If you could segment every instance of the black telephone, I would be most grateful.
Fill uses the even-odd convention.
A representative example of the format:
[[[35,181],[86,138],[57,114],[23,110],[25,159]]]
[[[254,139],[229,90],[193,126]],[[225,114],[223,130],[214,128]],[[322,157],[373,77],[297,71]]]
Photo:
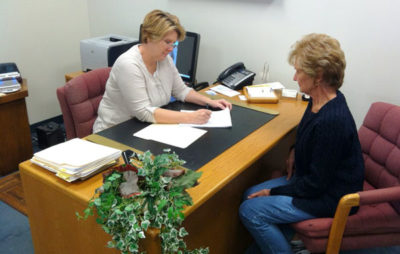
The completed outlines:
[[[253,81],[256,74],[255,73],[245,69],[245,67],[243,63],[242,62],[238,62],[224,70],[218,77],[217,81],[226,86],[232,89],[237,90],[241,89],[244,86],[251,85]]]

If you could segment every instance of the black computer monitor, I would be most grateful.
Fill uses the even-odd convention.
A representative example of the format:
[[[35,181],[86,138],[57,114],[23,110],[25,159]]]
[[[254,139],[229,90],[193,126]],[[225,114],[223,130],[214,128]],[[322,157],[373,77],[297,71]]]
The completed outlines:
[[[176,66],[183,80],[187,85],[192,86],[196,83],[196,74],[198,55],[200,39],[200,35],[196,33],[190,32],[186,32],[186,36],[184,40],[178,43],[178,45],[170,54],[173,59]]]
[[[196,83],[196,73],[198,56],[200,40],[200,34],[195,33],[187,31],[185,39],[183,41],[178,43],[178,45],[170,54],[184,82],[189,86],[194,86]],[[142,24],[140,27],[139,41],[142,43],[141,32]]]

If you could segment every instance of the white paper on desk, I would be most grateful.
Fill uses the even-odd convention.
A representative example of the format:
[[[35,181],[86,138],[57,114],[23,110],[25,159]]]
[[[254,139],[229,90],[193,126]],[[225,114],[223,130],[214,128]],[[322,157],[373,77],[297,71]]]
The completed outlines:
[[[212,111],[211,116],[208,122],[204,124],[179,124],[182,126],[203,127],[201,128],[223,128],[232,127],[232,123],[231,116],[229,108],[225,108],[224,110],[216,111]],[[180,110],[183,112],[192,112],[194,111],[184,110]]]
[[[284,89],[285,87],[279,82],[268,82],[270,83],[266,83],[260,84],[252,85],[252,87],[269,87],[273,89],[273,90]]]
[[[197,129],[187,126],[181,126],[178,124],[152,124],[133,134],[133,136],[148,140],[151,140],[178,147],[183,149],[187,147],[207,132],[206,130]]]
[[[217,85],[217,86],[210,88],[210,89],[214,91],[230,97],[232,97],[240,94],[240,93],[225,86],[221,85]]]
[[[274,90],[286,88],[279,82],[271,82],[269,83],[265,83],[268,85]]]

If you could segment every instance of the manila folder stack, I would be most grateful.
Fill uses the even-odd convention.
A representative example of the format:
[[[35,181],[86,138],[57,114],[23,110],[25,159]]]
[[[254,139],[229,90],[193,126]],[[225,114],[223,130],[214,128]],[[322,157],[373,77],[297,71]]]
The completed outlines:
[[[35,153],[31,161],[32,162],[55,173],[59,177],[69,182],[79,179],[84,179],[97,172],[114,164],[121,154],[120,150],[87,141],[79,138],[76,138],[53,146],[39,152]]]

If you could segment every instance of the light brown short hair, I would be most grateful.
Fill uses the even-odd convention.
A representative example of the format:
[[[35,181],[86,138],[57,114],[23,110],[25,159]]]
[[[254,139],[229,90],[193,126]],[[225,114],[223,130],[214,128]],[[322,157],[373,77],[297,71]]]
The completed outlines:
[[[288,60],[291,65],[296,65],[306,73],[312,77],[316,77],[318,73],[322,72],[322,79],[334,88],[339,89],[343,82],[344,76],[344,72],[346,65],[345,56],[340,46],[340,43],[335,39],[325,34],[319,34],[313,33],[305,36],[299,41],[296,42],[292,47]]]
[[[178,17],[167,12],[159,10],[154,10],[148,13],[144,19],[141,30],[141,41],[145,43],[149,42],[149,40],[156,41],[160,40],[169,32],[173,30],[177,32],[178,36],[178,40],[180,41],[184,40],[186,32],[180,23]]]

